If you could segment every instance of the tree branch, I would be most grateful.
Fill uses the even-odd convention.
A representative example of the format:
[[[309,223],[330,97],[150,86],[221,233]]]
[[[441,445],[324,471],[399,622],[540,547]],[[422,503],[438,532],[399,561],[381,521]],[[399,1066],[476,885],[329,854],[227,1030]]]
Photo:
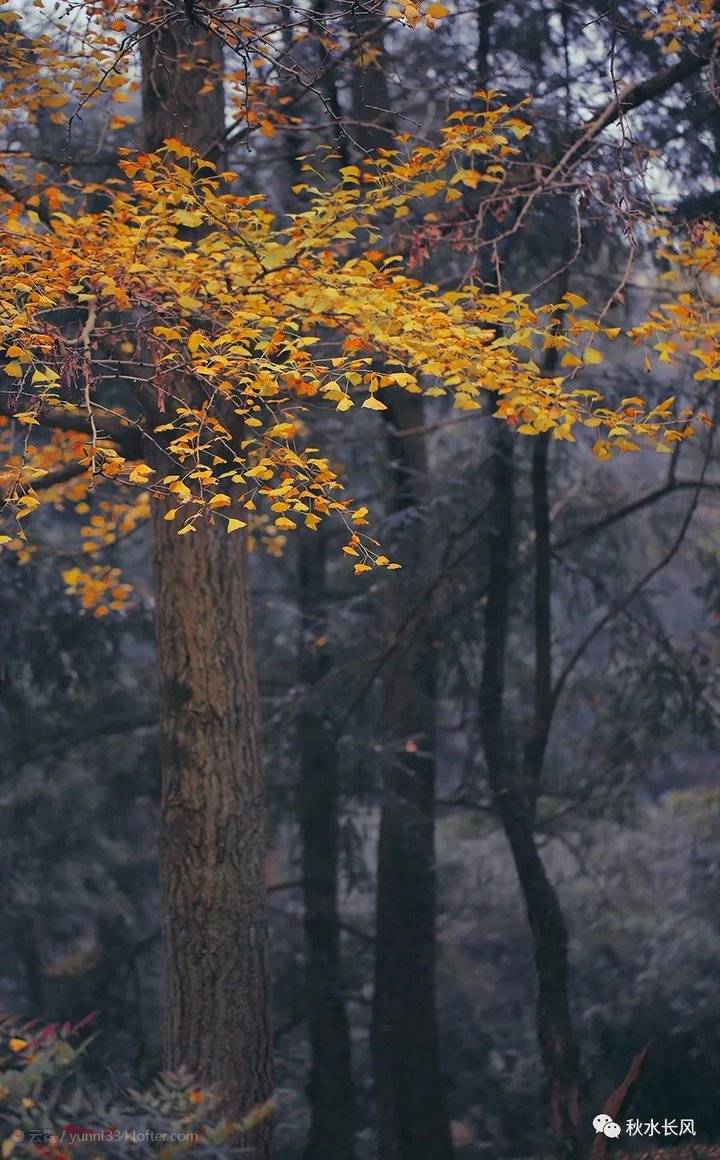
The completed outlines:
[[[127,457],[136,458],[141,455],[143,435],[142,429],[113,415],[102,415],[95,418],[94,422],[98,436],[108,437],[118,444]],[[83,433],[93,436],[93,426],[87,414],[78,408],[70,408],[47,406],[41,406],[35,414],[39,424],[53,429]],[[0,415],[14,420],[15,414],[7,399],[0,398]]]
[[[552,547],[557,552],[579,541],[595,534],[630,516],[640,510],[677,491],[701,488],[705,490],[720,490],[720,482],[703,480],[670,480],[662,486],[630,502],[613,512],[567,535]]]
[[[559,698],[570,675],[591,644],[610,622],[625,609],[646,586],[669,564],[679,551],[694,516],[705,481],[705,475],[709,466],[712,443],[709,439],[700,476],[695,485],[691,503],[674,540],[670,547],[656,563],[642,575],[624,596],[617,601],[598,621],[577,646],[561,671],[553,689],[552,696],[551,713],[555,708]]]

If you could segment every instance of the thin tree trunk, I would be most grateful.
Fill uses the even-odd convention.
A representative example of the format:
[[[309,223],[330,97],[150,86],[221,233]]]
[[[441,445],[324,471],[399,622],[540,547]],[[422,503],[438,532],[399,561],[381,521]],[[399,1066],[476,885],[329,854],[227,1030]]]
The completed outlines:
[[[298,534],[298,597],[301,620],[299,655],[302,707],[297,719],[300,772],[299,815],[302,850],[307,1012],[311,1061],[308,1089],[311,1121],[305,1160],[354,1160],[354,1116],[350,1033],[341,984],[341,936],[338,904],[339,846],[339,775],[337,741],[333,725],[315,689],[333,666],[327,642],[327,536],[324,522],[317,531]],[[328,51],[320,41],[325,13],[325,0],[317,0],[312,9],[311,28],[318,36],[323,91],[343,165],[350,162],[343,130],[335,74]],[[285,136],[288,150],[288,210],[292,209],[291,187],[303,177],[300,164],[301,134],[292,127]],[[282,10],[287,59],[292,59],[294,29],[289,5]],[[288,94],[296,92],[290,81]]]
[[[339,819],[338,753],[332,723],[313,700],[313,689],[330,668],[331,660],[324,639],[327,633],[325,536],[322,527],[317,533],[300,536],[299,555],[299,586],[302,621],[300,672],[303,687],[303,708],[298,717],[298,737],[300,756],[300,819],[301,823],[308,1016],[311,1053],[310,1097],[311,1125],[306,1154],[307,1160],[351,1160],[354,1155],[354,1125],[350,1035],[341,988],[340,932],[338,906],[338,855]]]
[[[515,473],[514,456],[516,436],[506,425],[497,423],[491,437],[491,497],[489,511],[489,569],[485,618],[484,650],[479,705],[479,721],[494,809],[506,835],[526,907],[532,936],[537,987],[536,1032],[548,1083],[552,1128],[561,1156],[577,1160],[581,1150],[581,1115],[579,1091],[579,1057],[573,1035],[568,993],[568,934],[556,889],[549,879],[536,844],[534,829],[535,811],[552,716],[551,546],[548,477],[549,438],[544,434],[537,437],[533,448],[532,491],[535,566],[534,581],[534,716],[521,760],[505,722],[505,686],[512,586],[515,518]],[[491,86],[492,23],[501,4],[478,2],[477,84],[482,88]],[[557,366],[557,348],[549,348],[545,356],[544,373],[551,377]],[[567,271],[562,274],[558,297],[567,289]]]
[[[581,1132],[577,1050],[574,1043],[568,1000],[568,935],[557,895],[538,851],[533,830],[534,790],[532,804],[524,794],[514,748],[504,720],[505,677],[513,567],[514,507],[514,433],[499,423],[493,433],[490,517],[490,561],[485,619],[485,642],[479,706],[481,732],[494,808],[506,834],[526,905],[533,942],[538,993],[536,1021],[539,1045],[549,1085],[552,1125],[562,1156],[579,1157]],[[538,562],[540,574],[537,608],[545,614],[545,564],[541,547]],[[545,643],[548,626],[543,619],[537,630],[539,666],[546,666]],[[535,518],[544,511],[543,496],[537,491],[545,477],[536,463]],[[542,522],[537,532],[542,535]]]
[[[405,626],[406,639],[386,671],[382,733],[386,745],[378,853],[375,982],[372,1022],[372,1042],[379,1129],[379,1157],[383,1160],[449,1160],[453,1152],[440,1065],[435,997],[436,935],[436,871],[434,835],[437,663],[432,633],[431,608],[421,607],[413,624]],[[403,436],[404,431],[424,426],[422,401],[414,395],[387,392],[384,396],[394,431],[388,442],[393,469],[392,506],[397,515],[409,514],[419,505],[427,479],[427,450],[423,435]],[[389,637],[406,617],[410,593],[408,583],[397,573],[387,585]],[[399,543],[407,577],[413,575],[423,556],[423,536],[415,520]]]
[[[387,745],[384,764],[377,872],[375,979],[371,1035],[378,1122],[378,1152],[381,1160],[449,1160],[453,1152],[440,1065],[435,994],[436,938],[436,866],[434,837],[437,659],[432,637],[432,609],[426,605],[405,632],[405,644],[397,649],[384,677],[384,703],[381,733]],[[382,11],[360,3],[353,11],[350,27],[356,38],[360,66],[353,71],[353,142],[366,153],[392,144],[393,121],[384,48]],[[390,507],[398,517],[422,506],[428,478],[427,445],[423,435],[404,436],[404,432],[424,427],[423,397],[400,391],[383,392],[389,424],[388,452],[392,473]],[[424,538],[416,521],[397,542],[406,571],[394,574],[387,586],[387,629],[389,641],[406,617],[412,578],[425,557]]]
[[[244,543],[220,525],[200,520],[195,534],[182,538],[163,516],[167,505],[158,502],[153,511],[156,613],[160,699],[162,786],[160,855],[164,980],[164,1063],[170,1070],[186,1065],[202,1084],[217,1085],[225,1114],[236,1121],[266,1103],[272,1090],[271,1038],[264,872],[266,822],[261,769],[259,704],[251,641],[250,604]],[[175,137],[217,162],[224,128],[222,48],[212,36],[188,21],[179,7],[176,15],[153,29],[150,12],[142,35],[143,111],[147,147],[155,148],[167,137]],[[241,1138],[257,1159],[271,1156],[271,1122],[267,1114]],[[174,385],[173,392],[193,403],[201,398],[197,384],[185,376]]]

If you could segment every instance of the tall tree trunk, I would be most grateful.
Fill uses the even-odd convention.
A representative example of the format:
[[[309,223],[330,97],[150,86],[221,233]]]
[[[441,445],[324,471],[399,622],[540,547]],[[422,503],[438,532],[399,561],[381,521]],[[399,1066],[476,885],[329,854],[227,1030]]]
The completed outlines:
[[[299,654],[302,706],[297,718],[300,777],[298,809],[302,850],[307,1012],[311,1061],[308,1090],[311,1119],[305,1160],[354,1160],[354,1116],[350,1033],[341,984],[341,941],[338,903],[339,847],[339,769],[335,725],[324,708],[329,702],[317,688],[333,666],[327,642],[327,528],[323,522],[315,533],[302,531],[298,537],[298,600],[301,619]],[[317,37],[321,82],[342,164],[350,163],[343,129],[335,73],[328,50],[321,41],[326,8],[325,0],[314,0],[310,24]],[[291,188],[303,178],[298,156],[302,151],[301,134],[293,127],[285,133],[289,172],[287,210],[294,208]],[[288,60],[293,60],[294,31],[290,4],[283,7],[284,44]],[[293,77],[288,83],[288,95],[298,95]]]
[[[568,987],[568,934],[557,892],[548,876],[536,843],[534,825],[537,800],[552,716],[551,538],[548,472],[549,439],[546,433],[537,437],[532,451],[532,505],[534,540],[534,700],[532,725],[520,760],[505,721],[506,658],[510,623],[515,522],[515,434],[503,423],[495,423],[491,438],[491,494],[489,510],[489,569],[485,611],[483,664],[479,702],[479,720],[493,806],[508,842],[525,903],[533,944],[537,988],[536,1027],[539,1047],[548,1083],[552,1129],[561,1156],[576,1160],[581,1154],[581,1116],[579,1086],[579,1057],[573,1036]],[[493,25],[501,0],[478,0],[477,86],[491,88]],[[567,288],[566,249],[570,231],[564,219],[557,235],[562,239],[558,301]],[[545,356],[543,371],[550,377],[556,371],[558,351],[550,347]],[[561,17],[567,57],[566,9],[561,4]]]
[[[225,1113],[238,1119],[269,1098],[271,1090],[271,1041],[264,875],[265,817],[259,746],[260,729],[256,679],[253,667],[246,563],[243,548],[220,527],[199,522],[195,536],[179,538],[173,524],[163,520],[163,504],[154,509],[157,637],[160,690],[162,789],[160,858],[164,975],[164,1063],[171,1070],[186,1064],[202,1082],[220,1085]],[[270,1125],[265,1121],[251,1137],[259,1156],[270,1156]]]
[[[416,519],[399,541],[405,569],[388,583],[388,641],[393,642],[402,624],[403,635],[386,670],[382,732],[386,748],[383,770],[382,801],[378,854],[375,979],[372,1019],[372,1042],[379,1127],[379,1155],[382,1160],[448,1160],[453,1153],[440,1066],[435,998],[436,934],[436,876],[434,830],[437,664],[432,632],[432,609],[420,604],[410,624],[406,613],[414,598],[411,583],[400,576],[414,576],[423,556],[423,538]],[[394,432],[388,442],[393,469],[392,506],[397,515],[409,514],[421,501],[427,478],[427,450],[423,434],[403,435],[423,423],[422,401],[416,395],[385,393]]]
[[[303,706],[298,718],[298,738],[300,754],[300,810],[306,950],[306,978],[311,1056],[310,1096],[311,1123],[306,1160],[351,1160],[354,1155],[354,1125],[350,1035],[341,989],[340,931],[338,905],[339,788],[338,783],[338,755],[333,724],[314,698],[314,688],[331,667],[331,659],[323,640],[327,633],[325,534],[321,526],[317,533],[299,536],[299,590],[302,621],[300,666]]]
[[[163,519],[165,505],[157,503],[153,515],[161,731],[162,793],[160,854],[164,977],[164,1062],[169,1069],[185,1065],[203,1082],[219,1088],[224,1113],[237,1121],[268,1100],[272,1089],[271,1040],[264,874],[266,822],[261,768],[259,704],[251,641],[250,604],[244,543],[220,526],[201,520],[194,535],[179,538],[173,524]],[[181,9],[154,28],[150,11],[142,31],[143,109],[147,147],[156,148],[166,136],[179,138],[199,153],[219,161],[224,127],[222,48],[204,29],[188,22]],[[271,1156],[271,1123],[266,1114],[243,1137],[257,1159]],[[186,377],[174,384],[174,393],[192,403],[200,398],[198,385]]]
[[[479,705],[480,726],[494,808],[506,834],[526,906],[533,942],[537,987],[537,1036],[549,1086],[553,1130],[562,1156],[579,1158],[581,1132],[577,1050],[573,1038],[568,996],[568,935],[556,891],[547,874],[535,841],[533,822],[539,766],[533,766],[533,795],[524,794],[519,762],[505,723],[504,706],[506,663],[513,572],[515,437],[508,427],[498,424],[493,433],[490,517],[490,560],[485,618],[485,643]],[[538,685],[549,664],[546,648],[549,626],[545,597],[547,580],[544,542],[537,545],[539,577],[536,595],[536,613],[541,612],[536,634]],[[536,490],[546,487],[546,473],[536,461],[534,477],[536,522],[547,510],[546,496]],[[544,538],[545,526],[541,518],[535,535]],[[531,774],[525,766],[526,780]]]
[[[440,1066],[435,991],[436,941],[436,868],[434,832],[437,660],[432,638],[432,608],[421,604],[411,625],[405,622],[413,594],[410,579],[427,555],[417,520],[412,520],[397,544],[406,568],[387,585],[387,638],[395,653],[384,674],[384,705],[381,732],[387,746],[384,760],[377,874],[375,980],[371,1038],[378,1117],[378,1148],[380,1160],[449,1160],[453,1152]],[[392,144],[393,122],[384,51],[382,11],[360,3],[353,11],[351,26],[357,45],[353,85],[353,121],[351,137],[360,149],[369,153]],[[408,516],[423,503],[428,479],[427,445],[423,434],[405,434],[424,427],[423,397],[400,391],[385,391],[389,427],[388,452],[392,474],[390,508],[399,517]],[[403,624],[403,640],[398,646],[394,636]]]

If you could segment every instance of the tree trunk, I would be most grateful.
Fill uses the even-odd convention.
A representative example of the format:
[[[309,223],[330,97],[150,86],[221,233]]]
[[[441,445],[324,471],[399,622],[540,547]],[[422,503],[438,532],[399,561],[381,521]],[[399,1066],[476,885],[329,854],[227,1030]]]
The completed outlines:
[[[502,423],[493,432],[490,520],[490,562],[486,602],[484,655],[479,704],[480,726],[494,808],[506,834],[526,906],[533,942],[537,987],[537,1037],[549,1085],[552,1126],[562,1156],[579,1157],[581,1132],[577,1050],[573,1038],[568,999],[568,935],[555,888],[548,877],[534,839],[533,820],[535,789],[532,802],[523,795],[521,773],[504,719],[505,676],[513,569],[514,505],[514,433]]]
[[[411,624],[406,623],[409,604],[416,598],[410,580],[425,556],[423,537],[414,521],[396,545],[406,567],[387,584],[387,641],[394,654],[384,673],[384,707],[380,733],[385,742],[377,875],[375,980],[371,1035],[378,1122],[379,1160],[449,1160],[453,1152],[440,1068],[435,993],[436,938],[435,933],[436,885],[434,835],[435,763],[435,727],[437,664],[431,629],[431,608],[421,602]],[[382,9],[360,3],[353,11],[349,27],[355,39],[357,60],[365,66],[353,68],[351,139],[364,154],[392,146],[394,127],[384,46]],[[384,391],[390,434],[387,446],[392,473],[390,508],[399,518],[419,508],[428,482],[427,448],[423,434],[406,437],[403,432],[423,427],[423,398],[401,391]],[[403,641],[394,641],[402,625]]]
[[[431,609],[420,603],[410,624],[407,614],[414,598],[410,584],[400,577],[414,575],[423,553],[423,539],[414,520],[400,539],[405,573],[394,575],[387,585],[389,643],[400,629],[403,635],[386,670],[382,734],[386,745],[378,855],[375,981],[372,1027],[372,1042],[379,1127],[379,1157],[384,1160],[448,1160],[453,1153],[440,1066],[435,998],[435,921],[436,887],[434,833],[435,766],[435,729],[437,662],[432,638]],[[414,395],[384,393],[395,434],[388,440],[393,469],[392,505],[397,515],[410,514],[421,498],[427,475],[426,445],[423,435],[403,436],[401,432],[423,426],[423,402]]]
[[[157,503],[153,511],[156,589],[156,618],[160,696],[162,787],[160,855],[164,977],[164,1063],[170,1070],[186,1065],[202,1084],[217,1085],[225,1115],[237,1121],[268,1101],[272,1089],[271,1038],[264,872],[266,821],[261,770],[259,705],[251,642],[250,603],[244,542],[237,536],[229,537],[224,526],[200,520],[195,534],[179,538],[174,524],[163,519],[167,504]],[[183,9],[154,27],[147,7],[142,37],[143,111],[147,148],[155,148],[167,137],[177,137],[202,155],[219,161],[224,127],[222,47],[209,33],[187,21]],[[267,1114],[242,1136],[256,1159],[271,1156],[271,1123]],[[200,398],[197,385],[187,378],[175,383],[174,393],[192,403]]]
[[[146,147],[151,150],[158,148],[166,138],[177,138],[192,148],[200,155],[216,162],[221,158],[225,131],[223,69],[223,48],[219,40],[200,26],[189,22],[184,5],[174,2],[175,14],[171,16],[160,0],[141,0],[140,11],[146,23],[142,26],[139,41],[141,49],[143,132]]]
[[[298,717],[298,738],[300,754],[300,809],[306,949],[306,978],[311,1059],[310,1084],[311,1123],[306,1160],[352,1160],[354,1153],[354,1125],[350,1035],[341,989],[340,931],[337,894],[339,820],[338,756],[333,724],[314,699],[314,688],[330,668],[330,656],[323,642],[327,630],[325,538],[322,526],[317,533],[299,536],[299,582],[302,623],[300,667],[303,708]]]
[[[271,1091],[271,1041],[264,878],[265,816],[259,747],[260,727],[256,680],[252,659],[246,562],[242,546],[221,527],[199,522],[196,535],[179,538],[173,524],[163,520],[163,504],[154,506],[156,601],[163,785],[161,816],[161,901],[164,956],[164,1062],[169,1069],[187,1065],[202,1082],[219,1084],[226,1114],[237,1119],[268,1099]],[[252,1138],[259,1155],[270,1156],[269,1125],[265,1122]]]

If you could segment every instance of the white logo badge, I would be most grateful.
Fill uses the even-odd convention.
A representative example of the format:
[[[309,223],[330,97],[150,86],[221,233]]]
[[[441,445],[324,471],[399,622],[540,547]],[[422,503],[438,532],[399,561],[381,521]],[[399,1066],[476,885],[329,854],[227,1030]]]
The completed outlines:
[[[621,1128],[619,1124],[613,1121],[611,1117],[604,1113],[594,1116],[593,1125],[597,1134],[601,1133],[608,1137],[617,1138],[621,1132]]]

